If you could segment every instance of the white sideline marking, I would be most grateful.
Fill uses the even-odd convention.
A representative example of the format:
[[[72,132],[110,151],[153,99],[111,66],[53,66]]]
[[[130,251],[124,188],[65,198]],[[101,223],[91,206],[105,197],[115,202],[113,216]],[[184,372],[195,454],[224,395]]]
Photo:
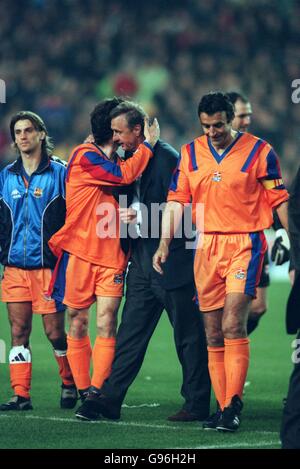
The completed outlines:
[[[158,407],[161,405],[158,403],[150,403],[152,404],[143,403],[145,404],[135,405],[122,404],[122,408],[139,408],[146,407],[151,408]]]
[[[262,441],[258,443],[241,443],[243,442],[235,443],[228,443],[227,445],[223,444],[219,445],[210,445],[190,447],[174,448],[175,449],[221,449],[242,448],[260,448],[272,445],[279,445],[282,443],[278,440],[276,441]]]
[[[137,422],[127,422],[119,421],[105,420],[91,421],[83,422],[78,419],[74,418],[52,417],[45,417],[34,415],[25,415],[22,412],[22,418],[36,420],[41,420],[59,422],[73,423],[86,424],[105,424],[121,426],[134,427],[151,428],[155,429],[174,430],[190,430],[200,432],[205,432],[207,435],[207,431],[202,429],[200,425],[198,426],[174,426],[154,424],[149,424]],[[278,435],[278,432],[266,431],[258,431],[250,430],[246,433],[253,433],[261,435]],[[7,414],[0,414],[0,418],[11,418],[11,415]]]

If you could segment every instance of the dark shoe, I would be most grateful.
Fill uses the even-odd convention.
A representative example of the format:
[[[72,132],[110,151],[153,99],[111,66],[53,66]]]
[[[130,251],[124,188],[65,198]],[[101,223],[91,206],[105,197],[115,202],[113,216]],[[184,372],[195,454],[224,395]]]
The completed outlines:
[[[61,392],[60,407],[63,409],[72,409],[76,406],[78,398],[77,391],[77,389],[75,385],[68,385],[62,384],[61,388],[62,388]]]
[[[237,431],[240,425],[240,417],[241,411],[243,407],[243,404],[239,396],[235,395],[232,399],[230,405],[223,410],[221,417],[217,426],[217,430],[227,432],[233,432]]]
[[[217,430],[217,426],[220,420],[222,413],[222,411],[217,401],[217,408],[216,412],[209,417],[209,418],[204,421],[203,420],[202,426],[204,430]]]
[[[99,420],[101,417],[99,409],[98,401],[99,393],[95,391],[90,391],[87,395],[83,403],[77,410],[75,414],[76,417],[81,420],[92,421]]]
[[[33,410],[33,409],[30,398],[28,399],[21,396],[15,395],[8,401],[8,402],[1,405],[0,407],[0,411],[13,411],[11,410],[18,411],[22,411]]]
[[[89,388],[85,388],[87,389],[79,390],[78,391],[80,398],[80,399],[83,404],[88,394],[89,390]]]
[[[182,409],[177,412],[177,413],[173,415],[168,417],[167,420],[174,422],[189,422],[203,420],[197,415],[189,412],[184,409]]]
[[[100,393],[98,397],[98,405],[100,410],[100,414],[104,417],[111,420],[119,420],[121,415],[121,404],[110,398],[109,398],[103,394]]]

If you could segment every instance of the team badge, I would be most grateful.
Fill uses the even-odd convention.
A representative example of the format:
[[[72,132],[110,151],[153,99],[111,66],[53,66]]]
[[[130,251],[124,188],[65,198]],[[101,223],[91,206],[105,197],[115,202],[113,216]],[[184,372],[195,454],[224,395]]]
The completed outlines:
[[[212,180],[212,181],[216,182],[220,182],[222,178],[221,175],[222,174],[218,171],[216,171],[213,173]]]
[[[235,274],[235,278],[240,280],[244,280],[246,276],[245,270],[241,268],[240,269],[239,268]]]
[[[35,188],[34,191],[34,197],[39,198],[42,196],[43,192],[44,191],[40,188]]]

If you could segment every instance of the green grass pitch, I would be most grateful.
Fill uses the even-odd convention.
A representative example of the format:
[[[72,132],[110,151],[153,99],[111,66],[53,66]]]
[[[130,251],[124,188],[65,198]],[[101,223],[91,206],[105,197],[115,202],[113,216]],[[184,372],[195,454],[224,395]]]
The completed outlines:
[[[235,434],[226,434],[215,432],[204,432],[198,422],[175,424],[167,421],[166,417],[178,410],[183,403],[180,395],[181,373],[176,356],[171,329],[166,315],[163,316],[148,349],[145,361],[138,377],[127,394],[121,420],[117,423],[106,420],[93,423],[79,421],[75,419],[73,410],[63,410],[59,409],[60,382],[50,345],[44,335],[39,317],[34,318],[31,344],[33,356],[33,368],[32,399],[34,410],[21,413],[0,413],[0,424],[2,429],[0,439],[0,448],[104,448],[108,449],[143,448],[280,448],[279,431],[282,408],[282,399],[286,395],[289,376],[292,368],[291,355],[291,342],[293,337],[286,335],[284,323],[285,305],[289,290],[289,283],[273,283],[269,290],[269,309],[258,328],[251,337],[251,364],[247,379],[251,382],[244,397],[244,407],[241,429]],[[6,363],[0,363],[0,402],[6,401],[11,395],[7,360],[10,346],[10,337],[5,304],[0,305],[0,337],[2,346],[4,341],[6,345]],[[94,338],[95,311],[91,315],[91,334]]]

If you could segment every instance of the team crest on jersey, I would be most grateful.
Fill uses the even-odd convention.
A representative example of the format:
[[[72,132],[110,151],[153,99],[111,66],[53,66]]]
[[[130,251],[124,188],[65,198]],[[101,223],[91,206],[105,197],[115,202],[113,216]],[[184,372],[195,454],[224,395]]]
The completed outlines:
[[[43,191],[41,188],[35,188],[34,191],[34,197],[38,198],[42,197]]]
[[[115,274],[114,279],[114,283],[117,284],[122,284],[123,282],[123,274]]]
[[[15,189],[11,192],[11,196],[14,200],[15,199],[21,198],[21,196],[20,192],[16,189]]]
[[[216,182],[220,182],[222,180],[221,173],[219,171],[215,171],[213,174],[212,179],[212,181]]]
[[[240,268],[240,270],[239,268],[235,274],[235,278],[237,279],[244,280],[246,276],[246,273],[244,269]]]

